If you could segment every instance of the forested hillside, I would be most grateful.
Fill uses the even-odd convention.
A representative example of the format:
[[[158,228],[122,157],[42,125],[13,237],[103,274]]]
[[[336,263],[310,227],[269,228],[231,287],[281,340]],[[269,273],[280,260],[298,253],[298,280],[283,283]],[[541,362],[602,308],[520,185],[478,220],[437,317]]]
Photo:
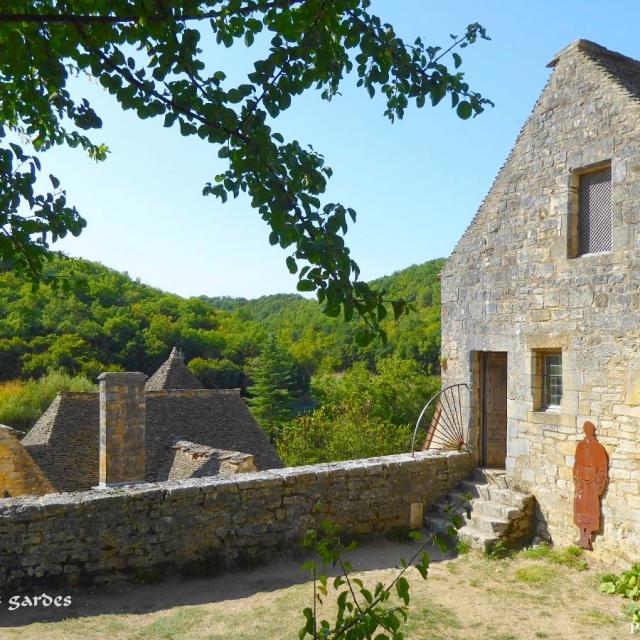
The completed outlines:
[[[299,388],[316,372],[346,371],[357,362],[362,362],[372,369],[380,358],[394,354],[417,362],[423,372],[437,372],[439,351],[439,274],[443,261],[435,260],[402,270],[371,283],[387,290],[392,297],[404,297],[413,304],[415,311],[396,322],[386,322],[389,340],[386,346],[377,341],[365,348],[358,347],[355,342],[356,322],[348,323],[322,315],[316,302],[296,295],[272,295],[253,300],[230,298],[184,298],[150,287],[96,263],[82,261],[82,283],[66,293],[44,284],[34,291],[31,285],[7,268],[0,270],[0,380],[38,378],[51,369],[62,369],[71,374],[83,374],[91,379],[104,370],[138,370],[150,374],[160,365],[175,344],[207,386],[234,386],[246,382],[247,364],[260,353],[270,334],[291,357],[297,372]],[[64,261],[55,261],[51,267],[61,280],[69,275],[70,265]]]

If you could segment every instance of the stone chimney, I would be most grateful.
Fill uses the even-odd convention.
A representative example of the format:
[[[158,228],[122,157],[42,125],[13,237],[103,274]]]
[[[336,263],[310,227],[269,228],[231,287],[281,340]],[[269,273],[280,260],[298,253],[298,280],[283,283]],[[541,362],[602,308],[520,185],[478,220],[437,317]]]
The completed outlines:
[[[103,486],[144,481],[145,475],[145,384],[147,377],[144,373],[131,372],[102,373],[99,377],[100,424],[99,461],[99,484]]]

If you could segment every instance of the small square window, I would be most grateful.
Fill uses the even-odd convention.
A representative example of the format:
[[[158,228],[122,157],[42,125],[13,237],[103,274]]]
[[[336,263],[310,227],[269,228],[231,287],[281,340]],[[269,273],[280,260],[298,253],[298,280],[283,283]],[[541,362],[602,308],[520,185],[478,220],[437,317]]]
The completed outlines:
[[[612,206],[611,169],[610,165],[603,169],[578,175],[578,190],[579,204],[578,227],[579,244],[578,251],[579,255],[611,251],[612,245]]]
[[[562,377],[562,353],[545,353],[543,356],[543,401],[542,408],[559,408],[561,404],[563,388]]]

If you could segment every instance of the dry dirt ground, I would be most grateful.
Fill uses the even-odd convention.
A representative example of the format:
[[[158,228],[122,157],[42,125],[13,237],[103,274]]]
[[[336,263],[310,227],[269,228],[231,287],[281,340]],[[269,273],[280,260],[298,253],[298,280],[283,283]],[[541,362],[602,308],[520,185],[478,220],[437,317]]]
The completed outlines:
[[[311,603],[312,585],[300,567],[302,559],[279,558],[259,567],[223,573],[215,577],[90,591],[69,592],[73,601],[69,608],[59,610],[24,608],[9,613],[6,594],[0,593],[0,640],[293,640],[303,623],[302,609]],[[623,603],[619,598],[597,593],[598,578],[609,568],[587,557],[589,569],[581,570],[543,558],[533,558],[521,553],[512,559],[490,560],[475,552],[452,558],[443,558],[435,553],[428,581],[423,581],[413,568],[409,572],[412,598],[406,632],[407,640],[445,640],[616,639],[632,637],[630,624],[622,613]],[[409,558],[416,543],[378,540],[363,545],[350,555],[354,568],[368,584],[390,580],[401,557]]]

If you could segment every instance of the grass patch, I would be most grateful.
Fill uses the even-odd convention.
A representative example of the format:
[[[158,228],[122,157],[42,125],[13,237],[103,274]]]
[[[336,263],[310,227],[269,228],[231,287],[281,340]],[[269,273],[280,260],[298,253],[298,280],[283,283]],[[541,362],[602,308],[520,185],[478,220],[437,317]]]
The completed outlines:
[[[466,555],[472,550],[471,543],[465,540],[458,540],[456,546],[455,550],[458,555]]]
[[[588,569],[588,564],[584,557],[584,550],[574,545],[562,548],[556,548],[546,543],[540,543],[539,545],[522,550],[518,555],[522,558],[536,560],[545,560],[552,563],[582,571]]]
[[[174,613],[164,616],[145,626],[138,630],[132,637],[133,640],[179,640],[185,637],[185,634],[191,630],[205,618],[205,611],[197,607],[189,607],[180,609]]]
[[[607,626],[618,623],[619,619],[613,615],[597,610],[592,610],[585,613],[583,617],[583,623],[590,625]]]
[[[455,611],[451,609],[433,602],[429,602],[426,606],[410,610],[408,621],[404,630],[407,632],[423,632],[428,631],[428,634],[419,637],[427,637],[431,640],[453,640],[459,636],[452,633],[464,628]]]
[[[540,565],[528,565],[518,568],[515,573],[515,576],[518,581],[530,584],[539,584],[547,582],[557,577],[557,570],[551,567]]]

